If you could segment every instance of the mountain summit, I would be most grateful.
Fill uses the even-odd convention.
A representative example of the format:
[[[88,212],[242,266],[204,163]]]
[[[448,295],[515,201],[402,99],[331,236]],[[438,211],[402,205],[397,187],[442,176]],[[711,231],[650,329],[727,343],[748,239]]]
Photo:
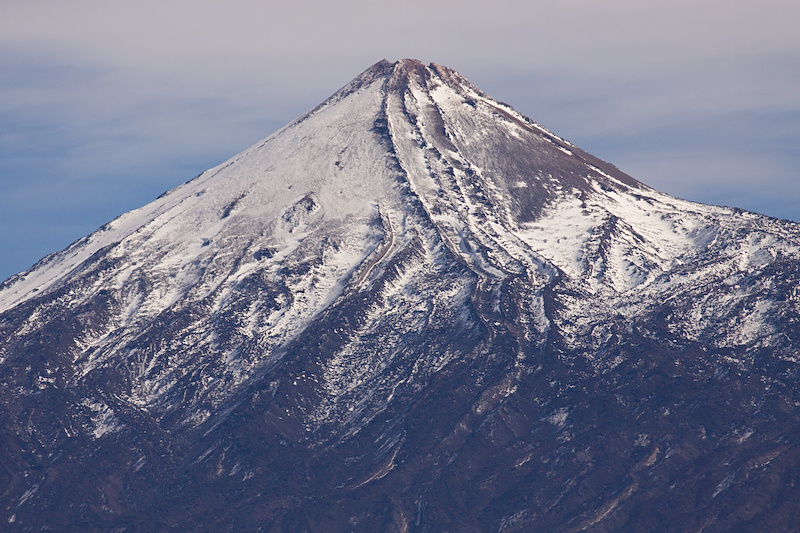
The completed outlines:
[[[646,186],[488,96],[452,69],[408,60],[375,64],[313,110],[244,152],[105,226],[0,285],[0,503],[8,530],[155,531],[488,531],[777,530],[794,528],[800,507],[800,389],[797,384],[800,337],[800,226],[736,209],[708,206],[674,198]]]

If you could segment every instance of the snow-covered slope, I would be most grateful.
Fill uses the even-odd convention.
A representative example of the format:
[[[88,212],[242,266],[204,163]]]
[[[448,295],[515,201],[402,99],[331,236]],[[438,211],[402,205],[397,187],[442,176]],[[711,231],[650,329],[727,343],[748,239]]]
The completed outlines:
[[[760,358],[793,366],[798,354],[800,231],[799,225],[732,209],[691,203],[655,191],[553,134],[445,67],[404,60],[377,63],[312,111],[256,145],[141,208],[126,214],[0,285],[0,391],[5,410],[9,434],[28,434],[26,451],[49,457],[77,442],[107,443],[129,490],[153,504],[158,494],[138,486],[142,465],[149,462],[174,475],[218,460],[219,468],[244,483],[258,474],[258,460],[224,451],[255,438],[253,434],[234,445],[226,432],[262,417],[280,442],[293,442],[298,464],[314,462],[297,450],[352,450],[355,472],[327,480],[335,486],[356,488],[386,478],[399,464],[427,464],[408,438],[437,417],[423,406],[445,382],[464,403],[444,409],[456,418],[429,431],[444,440],[424,453],[447,449],[453,462],[471,433],[477,434],[524,390],[542,413],[539,422],[558,431],[563,445],[576,435],[574,390],[598,386],[579,382],[589,376],[609,376],[641,361],[637,346],[648,346],[653,358],[699,368],[697,376],[750,369]],[[10,451],[12,487],[2,499],[35,524],[36,490],[47,485],[53,495],[59,482],[29,475],[34,467]],[[94,525],[142,504],[104,494],[108,511],[93,511]],[[605,520],[614,507],[600,498],[574,520]],[[392,523],[414,523],[401,515],[417,504],[386,488],[398,503]],[[31,407],[31,393],[55,405],[48,414]],[[784,378],[763,372],[756,381],[789,387]],[[545,524],[529,521],[552,505],[518,515],[520,524]],[[550,375],[547,388],[531,389],[540,372]],[[649,451],[666,461],[665,440]],[[156,437],[169,453],[140,443]],[[553,374],[552,360],[576,375]],[[528,451],[514,451],[520,469]],[[267,402],[263,412],[247,411],[258,402]],[[61,468],[56,458],[39,469]]]

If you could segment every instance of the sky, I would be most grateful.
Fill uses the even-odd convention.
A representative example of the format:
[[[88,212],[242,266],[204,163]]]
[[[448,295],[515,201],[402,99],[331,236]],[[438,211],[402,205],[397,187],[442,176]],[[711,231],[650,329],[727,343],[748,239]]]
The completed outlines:
[[[61,249],[124,212],[142,206],[169,189],[240,152],[312,108],[379,59],[415,58],[454,68],[488,94],[507,103],[560,136],[653,187],[686,199],[741,208],[800,222],[800,3],[795,0],[717,0],[654,2],[638,0],[448,1],[311,0],[294,2],[217,0],[112,2],[92,0],[3,0],[0,4],[0,281],[28,268],[45,255]]]

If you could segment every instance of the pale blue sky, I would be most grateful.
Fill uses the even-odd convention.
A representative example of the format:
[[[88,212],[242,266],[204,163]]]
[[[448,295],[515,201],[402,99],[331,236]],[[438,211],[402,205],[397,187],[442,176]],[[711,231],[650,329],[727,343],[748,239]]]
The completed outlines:
[[[47,253],[57,251],[123,212],[139,206],[249,146],[312,107],[377,60],[410,57],[455,68],[489,94],[508,103],[560,135],[650,185],[677,196],[704,202],[737,206],[774,216],[800,221],[800,4],[796,0],[722,1],[652,3],[637,1],[500,1],[493,4],[470,1],[312,1],[293,3],[194,0],[137,2],[5,0],[0,5],[0,280],[27,268]]]

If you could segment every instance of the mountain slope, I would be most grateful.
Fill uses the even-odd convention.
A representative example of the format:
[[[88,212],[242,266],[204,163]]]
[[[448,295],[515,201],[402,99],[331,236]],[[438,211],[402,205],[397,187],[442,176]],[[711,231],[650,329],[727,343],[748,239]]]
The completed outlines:
[[[800,265],[800,226],[750,213],[678,200],[652,189],[544,129],[445,67],[406,60],[377,63],[309,113],[248,150],[51,256],[0,285],[0,483],[8,527],[101,530],[398,530],[598,530],[663,529],[719,531],[737,527],[766,530],[790,525],[797,510],[797,372]]]

